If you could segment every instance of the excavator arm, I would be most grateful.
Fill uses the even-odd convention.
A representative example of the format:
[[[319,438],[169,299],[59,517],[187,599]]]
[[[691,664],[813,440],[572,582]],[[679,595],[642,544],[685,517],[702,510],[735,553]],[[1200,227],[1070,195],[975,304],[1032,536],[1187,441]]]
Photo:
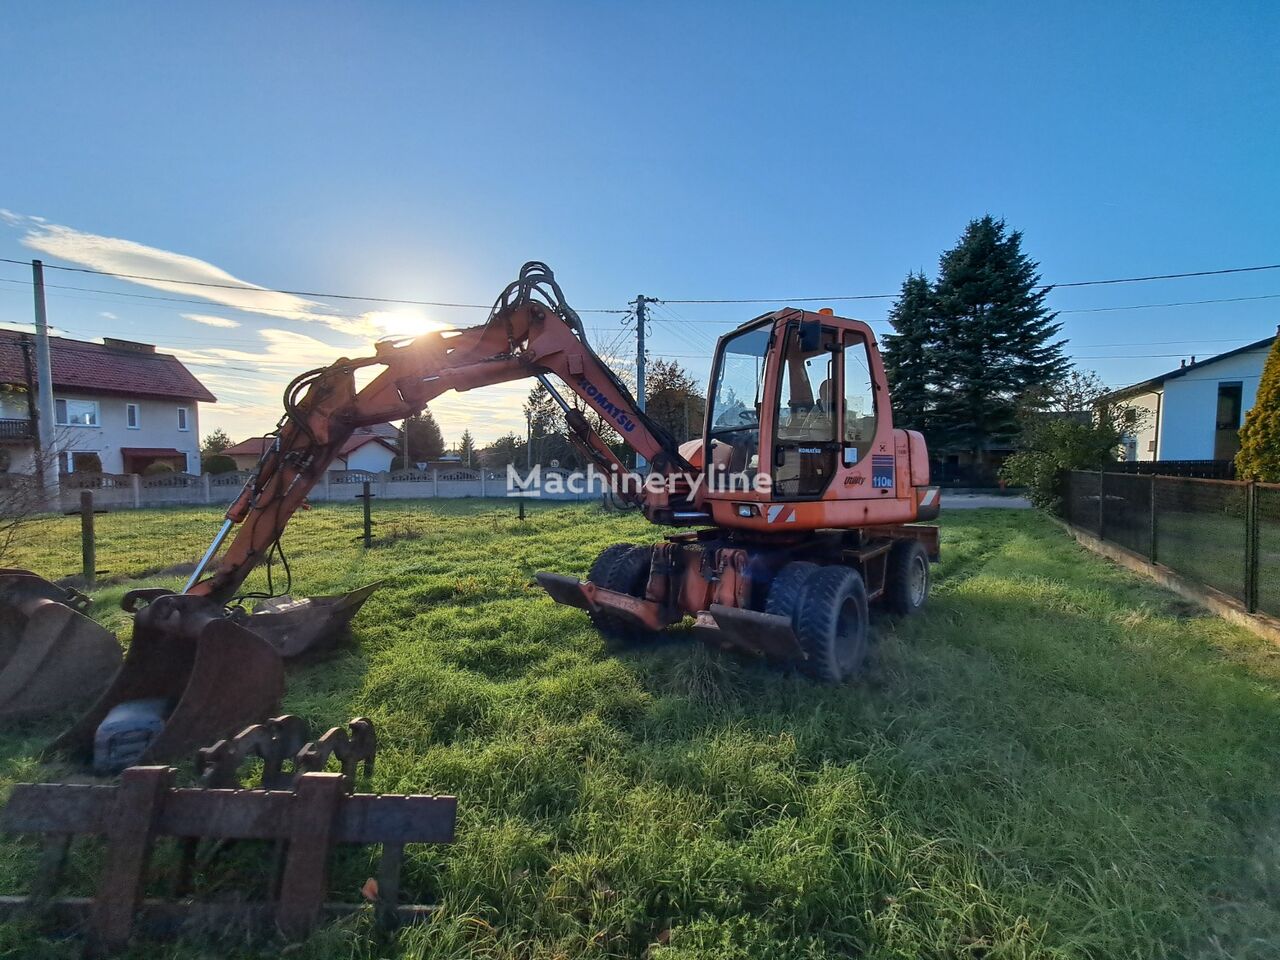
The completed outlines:
[[[580,319],[565,302],[549,268],[537,262],[524,265],[518,279],[504,290],[484,324],[469,329],[434,332],[407,341],[380,341],[372,357],[341,360],[296,378],[285,391],[283,416],[251,479],[227,511],[220,530],[181,594],[145,588],[127,593],[122,605],[134,615],[133,637],[122,667],[93,705],[50,747],[113,770],[126,763],[171,759],[267,716],[284,693],[283,657],[294,656],[335,635],[348,622],[373,587],[339,597],[267,601],[250,615],[232,606],[248,574],[275,551],[286,526],[355,428],[410,416],[447,390],[463,391],[534,376],[549,387],[552,373],[611,425],[660,474],[689,470],[672,437],[641,411],[629,391],[587,343]],[[596,464],[613,473],[625,469],[583,416],[553,391],[565,408],[571,435]],[[671,510],[670,494],[645,492],[635,498],[655,521]],[[361,388],[357,386],[357,372],[375,366],[379,372]],[[211,562],[233,530],[234,534],[215,568]]]
[[[432,399],[450,390],[461,391],[536,376],[564,407],[571,439],[607,475],[626,470],[581,411],[569,406],[546,379],[552,373],[616,430],[625,442],[661,474],[691,471],[670,434],[641,410],[628,389],[588,344],[579,317],[565,302],[549,268],[537,262],[524,265],[519,278],[502,293],[485,323],[472,328],[428,333],[409,341],[380,341],[372,358],[344,359],[296,378],[284,393],[285,412],[253,475],[227,512],[222,527],[184,591],[225,605],[233,599],[253,567],[267,559],[287,524],[331,464],[340,448],[357,427],[382,423],[416,414]],[[661,522],[672,508],[665,493],[632,494],[650,519]],[[202,576],[231,530],[236,533],[212,576]],[[382,368],[361,390],[356,387],[356,372],[369,366]]]

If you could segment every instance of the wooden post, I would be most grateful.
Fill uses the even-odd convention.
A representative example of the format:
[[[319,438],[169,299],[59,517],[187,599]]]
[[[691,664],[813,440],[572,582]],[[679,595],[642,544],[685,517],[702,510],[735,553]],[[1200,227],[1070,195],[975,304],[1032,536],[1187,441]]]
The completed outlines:
[[[519,497],[518,502],[519,508],[518,513],[518,517],[522,522],[525,518],[525,501],[523,497]]]
[[[96,576],[96,557],[94,521],[93,494],[91,490],[81,490],[80,497],[81,530],[82,548],[82,574],[85,584],[90,587],[94,585]]]

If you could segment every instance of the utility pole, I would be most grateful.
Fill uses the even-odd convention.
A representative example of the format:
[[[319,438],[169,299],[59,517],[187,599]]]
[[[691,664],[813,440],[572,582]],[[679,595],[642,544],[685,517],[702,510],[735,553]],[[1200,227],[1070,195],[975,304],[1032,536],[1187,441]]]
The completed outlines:
[[[645,340],[648,304],[661,302],[655,298],[638,295],[633,303],[635,307],[637,338],[636,367],[637,377],[637,389],[636,398],[638,408],[641,412],[645,412],[646,374]],[[643,470],[646,466],[645,458],[637,453],[636,462],[637,470]]]
[[[58,465],[54,447],[55,405],[53,391],[50,350],[44,288],[42,260],[32,260],[36,339],[37,392],[37,448],[36,467],[41,473],[46,505],[56,504],[59,493]]]

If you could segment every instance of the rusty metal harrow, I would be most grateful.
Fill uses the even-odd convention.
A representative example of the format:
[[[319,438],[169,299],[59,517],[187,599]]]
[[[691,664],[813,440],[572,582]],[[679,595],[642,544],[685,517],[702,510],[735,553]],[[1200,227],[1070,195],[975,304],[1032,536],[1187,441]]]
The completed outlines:
[[[166,766],[132,767],[123,772],[119,785],[19,784],[0,814],[0,830],[9,834],[41,834],[44,846],[28,895],[0,897],[0,918],[36,914],[60,931],[85,934],[87,955],[99,957],[125,947],[136,930],[158,937],[205,931],[233,931],[250,939],[277,932],[295,940],[307,936],[321,920],[362,911],[365,904],[327,902],[332,849],[339,844],[382,844],[377,880],[367,886],[379,927],[388,928],[424,918],[434,907],[400,904],[400,874],[405,844],[453,842],[457,800],[451,796],[354,794],[357,766],[371,772],[377,741],[371,722],[361,717],[309,743],[304,722],[288,715],[248,728],[239,735],[197,752],[198,787],[175,787],[175,769]],[[262,902],[202,902],[190,898],[192,870],[210,864],[230,843],[244,840],[273,841],[268,898]],[[72,840],[79,835],[99,836],[106,842],[103,866],[94,897],[57,897]],[[168,899],[142,897],[157,839],[176,837],[181,854]],[[246,760],[262,760],[262,788],[234,789]],[[330,760],[336,758],[343,772],[324,772]]]

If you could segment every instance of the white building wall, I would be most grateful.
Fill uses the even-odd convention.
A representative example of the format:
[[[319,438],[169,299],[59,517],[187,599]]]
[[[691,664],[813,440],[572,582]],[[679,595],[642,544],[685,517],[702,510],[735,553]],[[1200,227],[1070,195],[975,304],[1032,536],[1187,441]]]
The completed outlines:
[[[1263,348],[1205,364],[1165,383],[1158,460],[1196,460],[1213,459],[1219,384],[1238,382],[1242,384],[1242,418],[1254,404],[1262,370],[1269,348]]]
[[[347,469],[354,470],[365,470],[375,472],[390,471],[394,453],[380,443],[372,442],[363,445],[350,453],[346,459]]]
[[[98,426],[55,426],[55,442],[57,449],[75,452],[96,452],[101,460],[103,471],[109,473],[123,473],[124,466],[121,448],[173,448],[186,455],[186,471],[200,473],[198,405],[195,401],[136,399],[64,392],[57,392],[54,399],[78,399],[96,401],[98,405]],[[127,403],[136,403],[139,407],[138,428],[128,428],[126,408]],[[184,407],[188,409],[187,431],[178,428],[178,407]]]
[[[1157,419],[1160,414],[1161,401],[1158,393],[1153,392],[1125,400],[1123,405],[1133,409],[1139,418],[1140,428],[1125,439],[1125,460],[1150,461],[1157,459],[1155,444],[1157,433]]]

